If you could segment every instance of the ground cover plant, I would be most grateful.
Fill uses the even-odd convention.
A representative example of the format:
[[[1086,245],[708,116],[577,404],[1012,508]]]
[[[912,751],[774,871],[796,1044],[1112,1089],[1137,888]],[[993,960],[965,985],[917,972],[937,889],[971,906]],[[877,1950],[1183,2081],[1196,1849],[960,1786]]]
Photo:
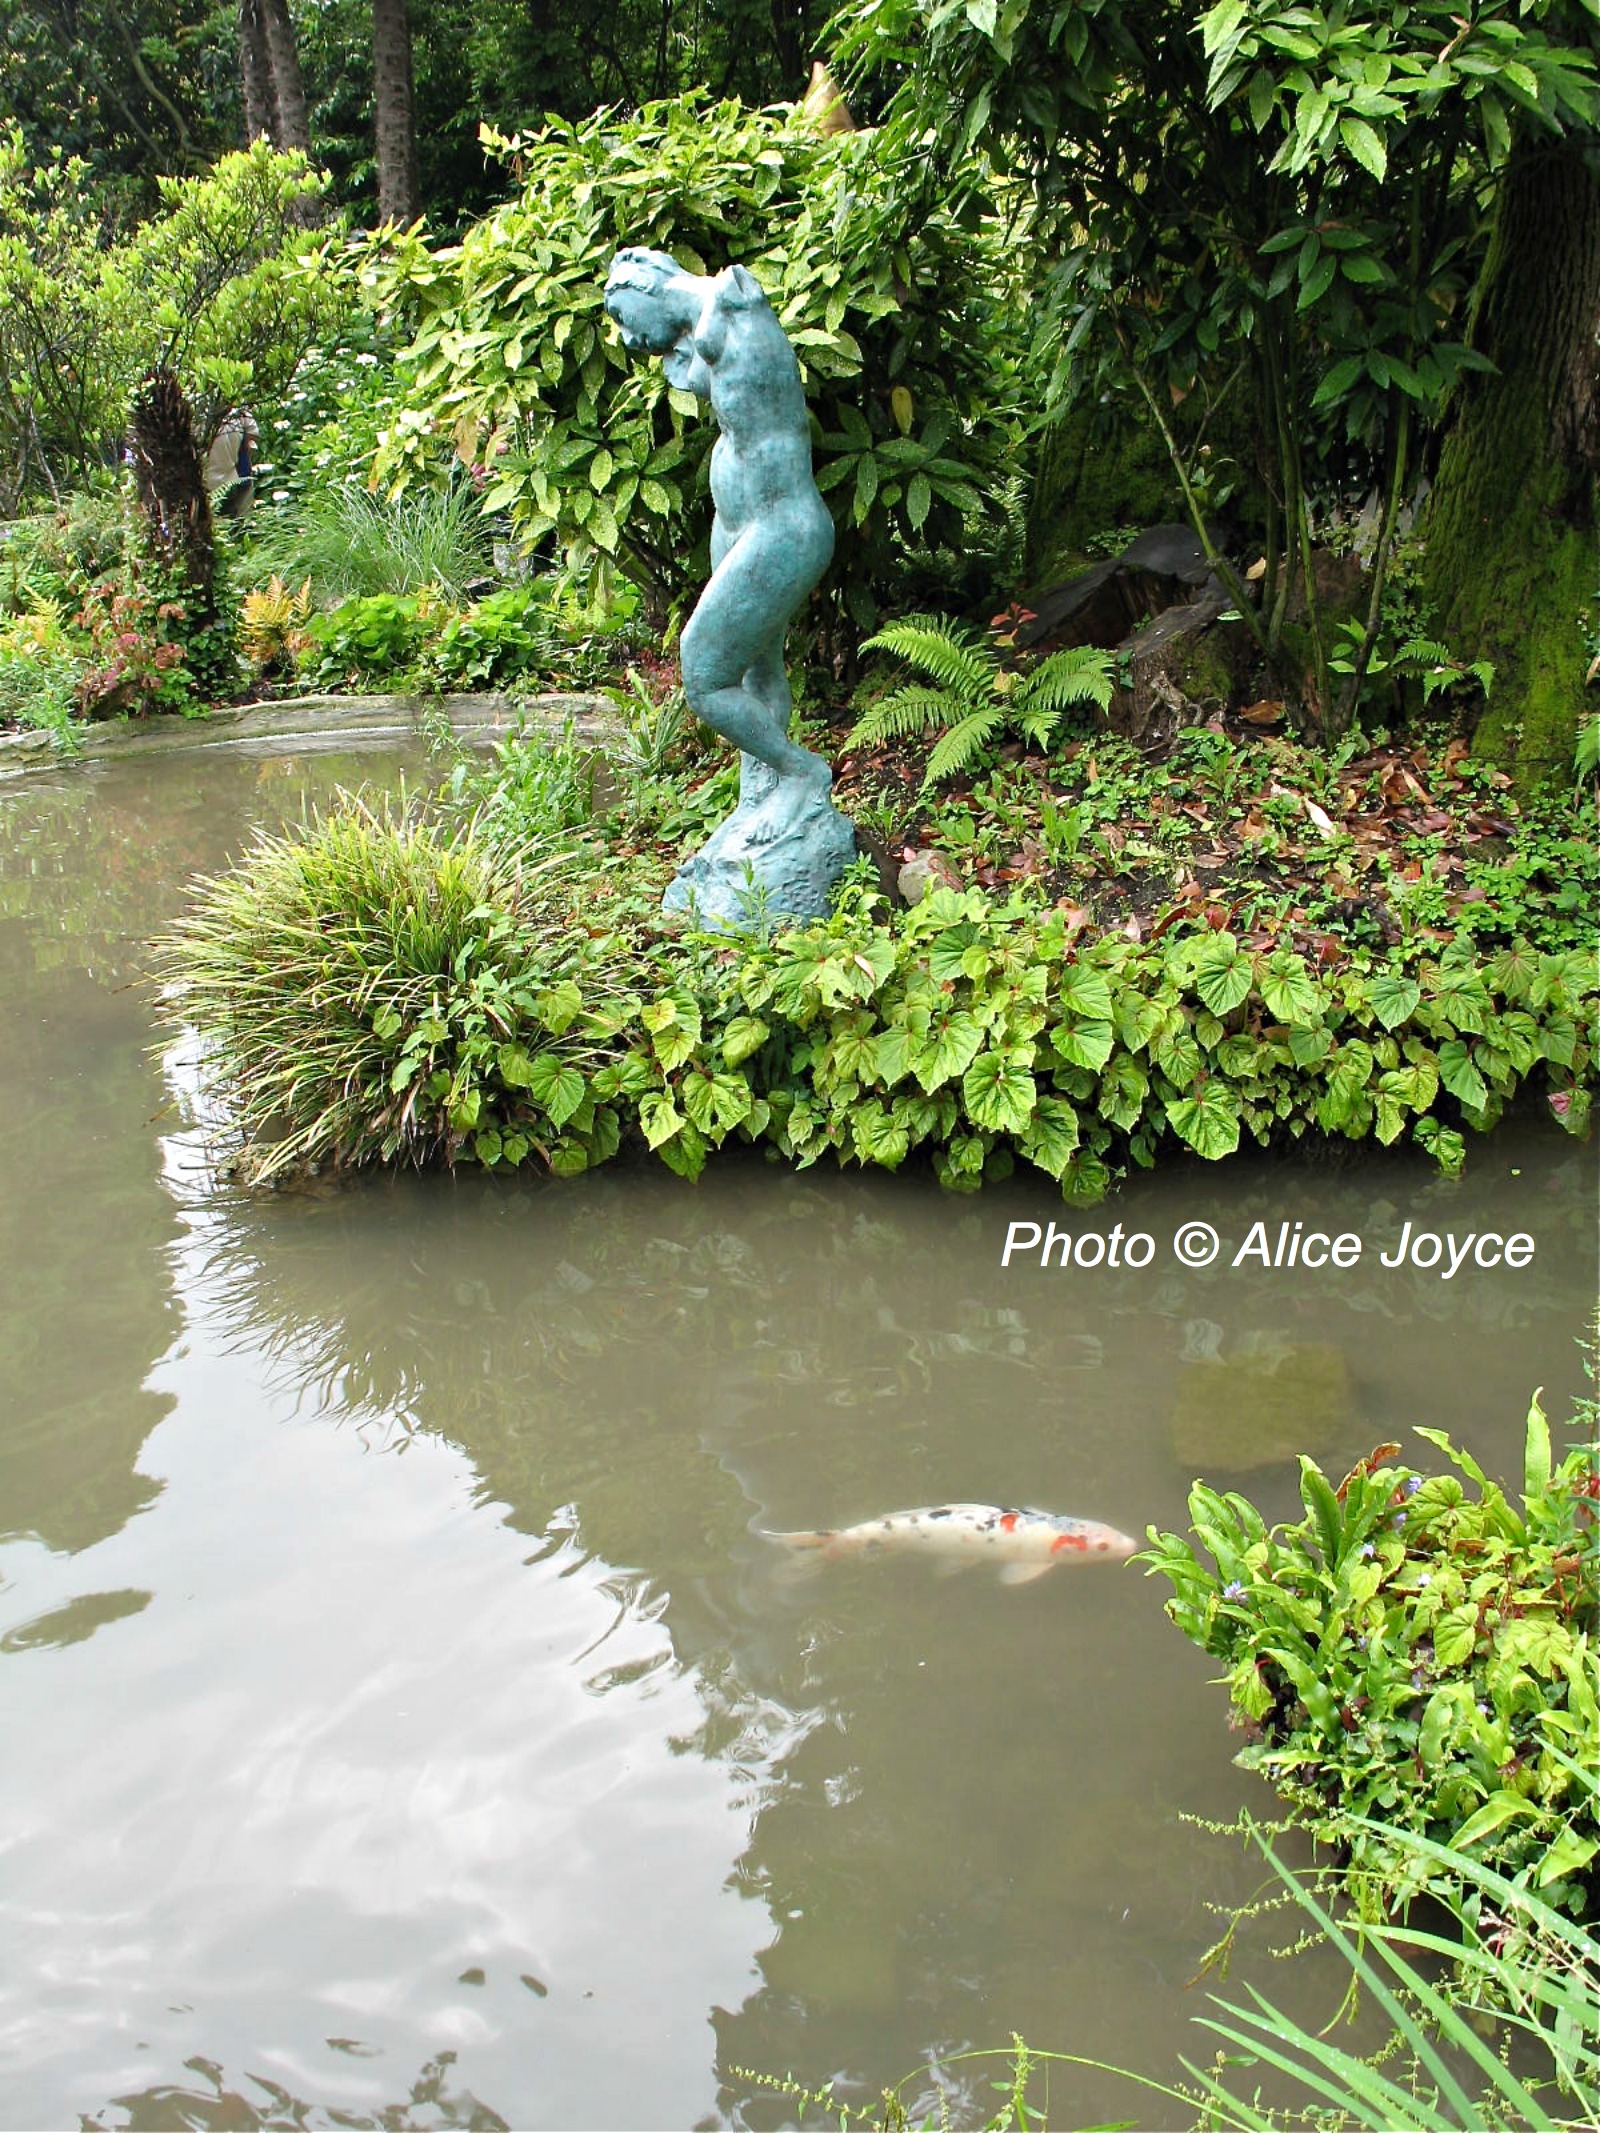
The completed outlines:
[[[930,787],[928,749],[858,731],[839,757],[839,802],[896,853],[937,853],[948,877],[999,891],[1023,880],[1082,910],[1097,927],[1124,925],[1142,936],[1174,902],[1249,932],[1293,933],[1305,952],[1333,961],[1351,944],[1392,942],[1423,933],[1471,933],[1487,948],[1520,934],[1546,945],[1587,945],[1600,887],[1592,801],[1581,791],[1519,804],[1506,774],[1477,761],[1447,726],[1421,730],[1401,741],[1355,737],[1330,754],[1263,730],[1248,714],[1269,703],[1188,727],[1167,748],[1140,748],[1107,732],[1068,740],[1049,757],[1011,743],[968,772]]]
[[[489,782],[454,779],[456,820],[398,823],[360,808],[269,844],[208,887],[167,953],[174,1011],[211,1037],[260,1166],[403,1160],[539,1161],[569,1172],[641,1143],[689,1177],[723,1141],[761,1142],[800,1165],[826,1158],[894,1169],[921,1149],[951,1188],[968,1189],[1026,1159],[1075,1198],[1097,1199],[1120,1171],[1181,1145],[1214,1160],[1241,1145],[1317,1135],[1421,1144],[1448,1170],[1525,1084],[1542,1090],[1568,1131],[1586,1128],[1600,997],[1592,957],[1564,940],[1546,950],[1516,939],[1486,957],[1470,931],[1421,926],[1397,942],[1341,943],[1336,958],[1302,952],[1290,930],[1234,931],[1224,907],[1178,905],[1136,938],[1014,883],[1003,896],[942,890],[897,913],[859,883],[831,919],[781,933],[709,937],[665,927],[655,906],[676,854],[657,834],[618,835],[619,814],[585,816],[574,773],[536,773],[538,757],[513,746]],[[430,868],[450,879],[468,861],[492,870],[427,969],[383,944],[403,918],[377,878],[402,849],[412,894],[428,909]],[[335,941],[348,956],[349,998],[330,992]],[[534,1002],[563,986],[560,1029]],[[294,1138],[270,1140],[285,1100]],[[348,871],[354,847],[367,848],[367,873]],[[541,882],[534,904],[515,881]]]
[[[1600,1783],[1592,1754],[1600,1723],[1595,1684],[1595,1637],[1600,1628],[1600,1457],[1590,1412],[1585,1439],[1558,1460],[1538,1396],[1527,1411],[1521,1500],[1509,1496],[1439,1430],[1420,1431],[1454,1471],[1420,1471],[1385,1443],[1335,1486],[1306,1458],[1301,1461],[1302,1520],[1269,1527],[1245,1496],[1196,1483],[1189,1500],[1192,1537],[1151,1531],[1148,1571],[1171,1582],[1168,1615],[1224,1668],[1232,1708],[1248,1739],[1237,1760],[1273,1784],[1299,1825],[1340,1852],[1345,1883],[1365,1917],[1388,1916],[1425,1890],[1476,1916],[1480,1891],[1459,1870],[1470,1860],[1590,1926],[1600,1914]]]

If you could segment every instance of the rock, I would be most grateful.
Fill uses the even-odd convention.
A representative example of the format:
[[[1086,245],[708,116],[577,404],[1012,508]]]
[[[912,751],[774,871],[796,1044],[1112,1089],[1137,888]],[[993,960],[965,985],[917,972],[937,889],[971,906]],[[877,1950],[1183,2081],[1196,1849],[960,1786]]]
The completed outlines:
[[[897,879],[898,892],[907,905],[916,905],[931,889],[943,886],[959,891],[965,886],[955,865],[942,853],[930,849],[913,854],[900,868]]]

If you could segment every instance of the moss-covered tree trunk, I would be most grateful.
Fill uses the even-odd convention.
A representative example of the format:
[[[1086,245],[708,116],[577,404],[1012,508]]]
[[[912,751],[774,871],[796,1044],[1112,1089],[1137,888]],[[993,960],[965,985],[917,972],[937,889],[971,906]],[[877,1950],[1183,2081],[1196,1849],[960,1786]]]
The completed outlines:
[[[1426,574],[1440,635],[1457,656],[1495,662],[1491,701],[1476,738],[1480,752],[1513,768],[1523,790],[1568,777],[1583,703],[1585,655],[1577,618],[1600,588],[1595,516],[1600,475],[1600,380],[1595,335],[1600,323],[1600,162],[1584,143],[1523,139],[1506,167],[1472,329],[1473,345],[1497,366],[1494,374],[1466,373],[1441,455],[1428,521]]]

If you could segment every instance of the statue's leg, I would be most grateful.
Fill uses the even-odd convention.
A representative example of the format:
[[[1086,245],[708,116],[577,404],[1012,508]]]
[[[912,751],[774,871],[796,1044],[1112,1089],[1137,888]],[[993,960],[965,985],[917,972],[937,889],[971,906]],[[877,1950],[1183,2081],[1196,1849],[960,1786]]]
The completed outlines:
[[[731,545],[682,633],[680,652],[685,696],[697,715],[782,780],[791,779],[826,789],[831,779],[823,759],[793,745],[786,732],[791,702],[782,662],[782,640],[790,615],[809,585],[799,582],[794,550],[778,529],[752,528]]]
[[[778,733],[787,735],[792,714],[793,699],[784,664],[781,641],[760,660],[747,669],[742,679],[745,690],[761,700]],[[742,756],[740,799],[740,812],[745,813],[758,806],[769,797],[777,782],[777,772],[748,753]]]

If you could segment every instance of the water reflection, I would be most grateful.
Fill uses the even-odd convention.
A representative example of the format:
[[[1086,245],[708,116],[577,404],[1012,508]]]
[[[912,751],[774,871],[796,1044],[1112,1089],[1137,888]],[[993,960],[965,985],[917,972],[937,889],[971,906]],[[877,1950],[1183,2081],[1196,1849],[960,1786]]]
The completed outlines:
[[[173,2127],[193,2128],[198,2133],[298,2133],[324,2115],[319,2105],[298,2096],[282,2084],[258,2075],[229,2076],[223,2066],[197,2055],[185,2062],[185,2070],[196,2078],[187,2083],[166,2083],[112,2099],[106,2109],[80,2118],[83,2133],[96,2133],[114,2126],[129,2133],[169,2133]],[[342,2127],[374,2129],[374,2133],[439,2133],[468,2128],[468,2133],[507,2133],[508,2121],[452,2078],[457,2054],[447,2049],[421,2068],[404,2099],[384,2104],[371,2112],[339,2113],[335,2122]],[[363,2057],[364,2048],[347,2039],[328,2038],[328,2048]]]
[[[245,824],[300,805],[301,781],[240,759],[131,765],[0,802],[0,1115],[6,1118],[1,1327],[16,1365],[0,1433],[0,1686],[12,1755],[0,1771],[5,1940],[28,1967],[0,1980],[0,2050],[17,2119],[114,2125],[774,2123],[786,2110],[736,2069],[841,2072],[863,2098],[938,2050],[1026,2035],[1166,2072],[1192,2043],[1184,1982],[1252,1868],[1178,1817],[1229,1817],[1243,1796],[1216,1692],[1136,1571],[1080,1570],[1017,1592],[889,1561],[786,1587],[757,1528],[825,1525],[941,1498],[1036,1502],[1124,1526],[1178,1522],[1194,1472],[1241,1476],[1276,1511],[1290,1508],[1300,1449],[1338,1465],[1417,1422],[1444,1426],[1505,1467],[1534,1383],[1559,1413],[1594,1272],[1593,1159],[1548,1131],[1500,1135],[1454,1189],[1402,1158],[1342,1171],[1247,1163],[1135,1181],[1117,1212],[1162,1236],[1197,1212],[1234,1234],[1289,1213],[1372,1235],[1399,1219],[1536,1232],[1540,1257],[1528,1280],[1359,1269],[1336,1275],[1000,1267],[1007,1222],[1060,1212],[1042,1186],[952,1203],[926,1181],[797,1177],[755,1160],[724,1162],[694,1191],[658,1173],[616,1172],[558,1187],[476,1177],[375,1180],[248,1200],[214,1178],[182,1107],[194,1062],[171,1053],[167,1087],[148,1054],[140,943]],[[1272,1990],[1326,2019],[1327,1980],[1273,1971]],[[1087,2081],[1066,2116],[1127,2115],[1128,2092]]]
[[[1594,1256],[1583,1155],[1513,1132],[1494,1174],[1450,1191],[1422,1167],[1386,1172],[1382,1204],[1355,1174],[1316,1181],[1316,1219],[1373,1233],[1393,1207],[1478,1226],[1528,1223],[1554,1273],[1512,1306],[1410,1274],[1294,1283],[1156,1269],[1095,1286],[997,1265],[1007,1221],[1029,1196],[954,1206],[923,1183],[795,1179],[756,1162],[724,1165],[693,1194],[653,1176],[599,1176],[574,1189],[470,1178],[365,1182],[331,1200],[253,1202],[204,1216],[210,1305],[241,1350],[270,1357],[284,1396],[388,1418],[373,1442],[442,1436],[466,1452],[484,1500],[529,1534],[566,1520],[578,1544],[649,1592],[706,1713],[681,1746],[738,1770],[754,1821],[734,1879],[773,1914],[758,1990],[716,2015],[725,2112],[763,2124],[783,2116],[732,2068],[846,2069],[866,2096],[931,2051],[1026,2032],[1091,2051],[1169,2066],[1186,2046],[1183,1988],[1215,1927],[1210,1907],[1245,1895],[1241,1861],[1181,1823],[1180,1810],[1226,1818],[1243,1795],[1204,1666],[1171,1638],[1151,1588],[1090,1571],[1037,1595],[931,1584],[916,1564],[844,1566],[822,1587],[785,1590],[753,1528],[836,1523],[903,1504],[963,1497],[1037,1501],[1129,1526],[1180,1520],[1191,1474],[1239,1475],[1286,1512],[1302,1448],[1338,1467],[1415,1422],[1447,1425],[1496,1464],[1513,1452],[1530,1385],[1577,1378],[1568,1345]],[[1203,1201],[1234,1236],[1282,1206],[1282,1174],[1266,1164],[1217,1179],[1196,1171],[1144,1187],[1141,1219],[1160,1230]],[[1127,2094],[1088,2082],[1085,2109],[1125,2111]],[[1448,1311],[1454,1346],[1442,1359],[1432,1327]]]

